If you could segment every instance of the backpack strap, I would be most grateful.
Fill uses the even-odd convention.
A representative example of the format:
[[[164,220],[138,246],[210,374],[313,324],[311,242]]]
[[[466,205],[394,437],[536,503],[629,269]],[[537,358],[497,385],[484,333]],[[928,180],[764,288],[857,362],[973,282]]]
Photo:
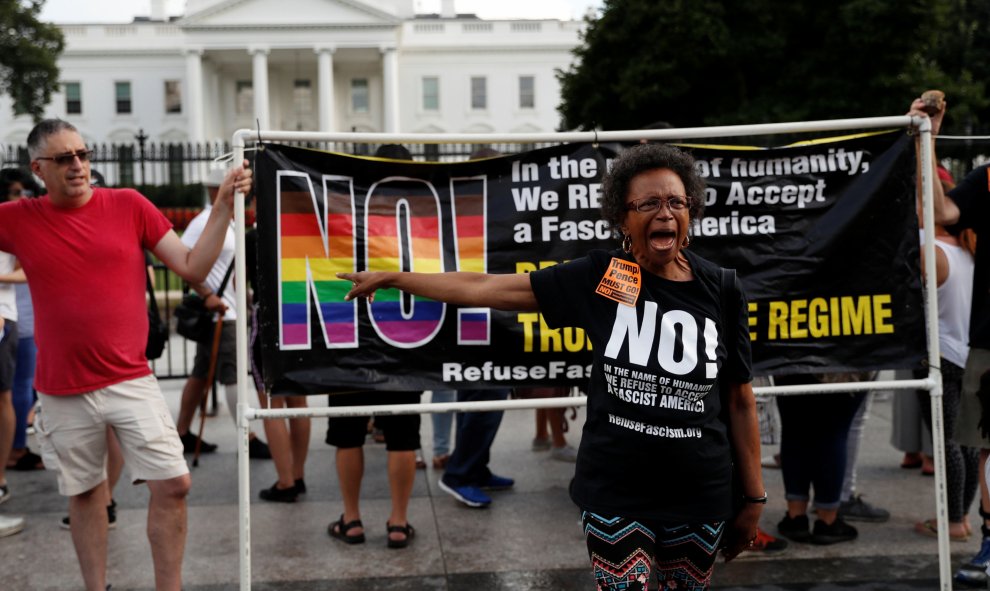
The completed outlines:
[[[150,302],[150,308],[155,318],[160,318],[160,313],[153,285],[152,285],[150,276],[147,271],[146,266],[143,269],[146,279],[146,287]]]

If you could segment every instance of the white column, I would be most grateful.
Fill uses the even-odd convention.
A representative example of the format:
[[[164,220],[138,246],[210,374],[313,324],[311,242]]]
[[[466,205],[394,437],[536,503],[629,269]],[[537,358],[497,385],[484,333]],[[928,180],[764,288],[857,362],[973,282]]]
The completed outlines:
[[[197,143],[205,141],[205,133],[203,93],[203,79],[202,60],[203,50],[199,48],[185,48],[186,72],[185,80],[186,88],[184,109],[187,115],[188,133],[189,142]]]
[[[261,129],[270,129],[268,74],[268,60],[269,48],[265,46],[250,46],[247,51],[253,56],[253,74],[252,85],[255,116]]]
[[[319,131],[324,132],[334,131],[335,123],[334,117],[335,113],[333,59],[335,48],[331,46],[318,46],[313,49],[318,57],[318,87]]]
[[[397,52],[395,46],[383,46],[379,49],[383,55],[383,83],[384,105],[384,132],[389,133],[395,133],[400,131],[399,113]]]

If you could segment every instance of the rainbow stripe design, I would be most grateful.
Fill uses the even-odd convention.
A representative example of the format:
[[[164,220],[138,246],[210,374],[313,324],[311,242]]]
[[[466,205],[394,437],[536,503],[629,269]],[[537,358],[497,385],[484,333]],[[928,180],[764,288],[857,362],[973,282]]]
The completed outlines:
[[[389,177],[373,185],[369,190],[365,208],[366,248],[367,269],[373,271],[402,270],[429,273],[443,272],[443,250],[440,229],[440,201],[432,185],[426,181],[401,177]],[[378,334],[385,342],[400,348],[414,348],[427,343],[440,331],[447,305],[430,299],[402,293],[395,289],[384,289],[377,292],[373,303],[368,304],[372,324]]]
[[[478,272],[483,273],[487,271],[486,241],[486,229],[487,177],[482,175],[473,177],[452,178],[450,182],[451,203],[454,221],[454,243],[458,271]],[[490,343],[491,310],[486,308],[462,308],[457,311],[457,336],[459,345],[486,345]]]
[[[344,296],[350,288],[350,282],[335,278],[337,272],[351,272],[355,270],[355,255],[353,181],[351,177],[323,175],[323,212],[320,208],[309,174],[301,172],[282,170],[277,173],[279,239],[278,270],[280,282],[278,292],[279,303],[280,345],[281,350],[310,349],[310,297],[315,297],[324,340],[328,348],[357,348],[357,302],[344,302]]]

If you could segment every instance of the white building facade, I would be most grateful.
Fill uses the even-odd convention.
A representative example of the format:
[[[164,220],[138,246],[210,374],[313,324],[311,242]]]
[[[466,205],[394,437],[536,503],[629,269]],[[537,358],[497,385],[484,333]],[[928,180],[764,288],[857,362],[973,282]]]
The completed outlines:
[[[568,69],[584,23],[573,21],[541,20],[489,21],[454,13],[452,0],[444,0],[441,15],[415,15],[412,0],[188,0],[185,17],[165,19],[162,0],[152,0],[152,17],[127,24],[60,25],[68,43],[60,59],[61,91],[55,95],[45,114],[72,122],[89,143],[133,143],[141,130],[151,142],[197,142],[227,140],[239,128],[321,131],[464,133],[497,132],[552,132],[559,126],[557,69]],[[0,143],[22,145],[33,123],[28,116],[14,117],[9,97],[0,97]]]

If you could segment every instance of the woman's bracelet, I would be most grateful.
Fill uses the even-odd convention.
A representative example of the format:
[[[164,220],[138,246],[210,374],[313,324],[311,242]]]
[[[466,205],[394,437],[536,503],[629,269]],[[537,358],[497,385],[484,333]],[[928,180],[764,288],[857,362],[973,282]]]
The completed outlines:
[[[760,504],[768,504],[768,497],[765,491],[763,496],[755,497],[748,496],[746,495],[742,495],[743,501],[747,503]]]

